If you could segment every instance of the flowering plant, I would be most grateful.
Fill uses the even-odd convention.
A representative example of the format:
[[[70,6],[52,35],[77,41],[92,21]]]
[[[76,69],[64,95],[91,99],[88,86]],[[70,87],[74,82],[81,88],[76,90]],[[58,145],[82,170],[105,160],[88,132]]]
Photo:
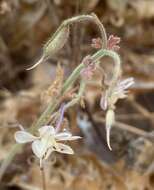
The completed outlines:
[[[81,101],[83,97],[87,83],[92,77],[96,69],[101,69],[100,64],[101,64],[100,59],[105,56],[111,57],[114,61],[114,66],[112,76],[110,81],[105,92],[102,92],[102,96],[100,101],[100,105],[104,112],[106,110],[106,133],[107,143],[110,150],[111,150],[110,139],[110,130],[115,120],[115,105],[118,100],[119,99],[127,97],[127,90],[134,82],[132,77],[121,81],[121,62],[119,54],[116,51],[120,48],[119,46],[120,38],[112,35],[110,35],[108,39],[103,25],[95,14],[89,15],[81,15],[68,19],[64,21],[45,45],[43,49],[43,54],[39,61],[27,70],[32,69],[44,62],[58,52],[65,44],[68,38],[70,30],[69,29],[72,24],[77,23],[88,21],[93,22],[98,28],[100,32],[101,37],[92,40],[92,45],[96,50],[95,54],[86,56],[82,61],[73,71],[69,77],[63,82],[63,77],[61,77],[55,81],[49,88],[50,92],[45,94],[55,94],[51,97],[46,109],[31,127],[32,130],[39,132],[36,136],[24,130],[17,131],[15,134],[15,140],[19,143],[15,149],[10,153],[8,158],[2,165],[3,169],[3,173],[0,174],[0,178],[1,178],[9,163],[21,147],[21,144],[28,143],[32,143],[32,150],[35,155],[40,159],[40,167],[43,167],[43,161],[47,160],[51,154],[54,151],[66,154],[73,154],[73,151],[71,147],[60,142],[61,141],[69,141],[76,140],[80,138],[79,136],[74,136],[69,132],[64,131],[60,132],[62,121],[63,121],[64,113],[69,108],[73,106]],[[79,78],[79,88],[77,88],[77,92],[72,96],[70,96],[69,100],[65,101],[65,97],[72,91],[72,87]],[[55,128],[53,127],[55,122],[59,116],[59,119]],[[58,110],[61,106],[60,113],[60,118]],[[50,93],[53,89],[55,93]],[[66,104],[63,106],[61,105]]]

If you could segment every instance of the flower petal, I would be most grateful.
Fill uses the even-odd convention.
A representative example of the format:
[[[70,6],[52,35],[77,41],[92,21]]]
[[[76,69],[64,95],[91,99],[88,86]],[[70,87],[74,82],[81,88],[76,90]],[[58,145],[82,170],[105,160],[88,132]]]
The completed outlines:
[[[31,142],[37,139],[38,138],[29,133],[25,131],[17,131],[15,134],[15,138],[16,142],[21,143],[26,143]]]
[[[132,85],[134,84],[134,78],[132,77],[122,80],[119,84],[119,87],[123,89],[124,90],[128,88]]]
[[[49,147],[45,146],[44,142],[43,144],[41,140],[37,140],[33,142],[32,145],[32,150],[35,155],[39,158],[42,158],[45,154],[47,150],[47,148]]]
[[[59,147],[55,149],[55,151],[66,154],[74,154],[74,153],[73,149],[69,146],[61,143],[57,143],[57,147]]]
[[[63,132],[55,135],[55,139],[58,141],[66,141],[64,140],[68,141],[75,140],[82,138],[79,136],[72,136],[72,134],[68,132]]]
[[[82,138],[79,136],[72,136],[72,134],[68,132],[63,132],[59,133],[55,135],[55,139],[58,141],[67,141],[76,140]]]
[[[68,139],[66,140],[70,141],[80,139],[83,137],[77,136],[72,136]]]
[[[67,132],[63,132],[55,134],[56,141],[57,140],[67,140],[73,135],[71,133]]]
[[[55,128],[53,126],[47,125],[48,126],[44,126],[42,127],[38,130],[40,134],[40,136],[47,134],[54,135],[55,133]]]

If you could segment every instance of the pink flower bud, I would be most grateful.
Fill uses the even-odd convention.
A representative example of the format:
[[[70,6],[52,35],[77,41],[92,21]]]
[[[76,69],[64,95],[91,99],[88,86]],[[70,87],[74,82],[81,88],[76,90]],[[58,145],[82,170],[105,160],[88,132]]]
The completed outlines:
[[[107,42],[107,48],[110,50],[117,51],[121,48],[120,47],[118,44],[120,43],[120,38],[116,36],[112,35],[110,35]]]
[[[94,63],[90,55],[89,55],[85,57],[82,62],[83,63],[85,67],[82,69],[80,73],[83,79],[84,78],[85,80],[89,79],[87,80],[91,79],[92,75],[93,75],[96,68]]]
[[[103,45],[102,42],[101,38],[94,38],[93,37],[91,46],[96,49],[101,49]]]

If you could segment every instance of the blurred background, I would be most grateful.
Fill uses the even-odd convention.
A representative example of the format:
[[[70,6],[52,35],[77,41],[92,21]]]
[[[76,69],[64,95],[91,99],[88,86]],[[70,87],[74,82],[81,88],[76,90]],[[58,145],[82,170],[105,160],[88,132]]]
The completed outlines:
[[[52,160],[46,170],[47,182],[47,188],[57,190],[124,190],[154,190],[154,184],[154,91],[154,4],[154,0],[0,0],[0,131],[0,165],[8,154],[15,142],[13,135],[19,123],[28,129],[31,124],[41,114],[44,109],[46,104],[41,100],[41,95],[52,83],[55,77],[57,63],[60,63],[64,70],[66,78],[80,62],[85,55],[92,52],[91,43],[92,38],[99,37],[95,25],[85,23],[72,25],[68,42],[62,50],[55,56],[32,71],[25,70],[32,65],[41,57],[43,46],[60,24],[66,19],[79,14],[89,14],[94,12],[105,26],[108,36],[112,34],[121,37],[121,41],[119,53],[121,57],[124,78],[133,76],[135,80],[135,84],[131,89],[128,98],[118,102],[116,112],[116,122],[114,127],[111,132],[111,144],[114,151],[109,151],[106,143],[104,121],[105,114],[100,108],[99,103],[101,92],[97,83],[99,76],[95,76],[95,83],[88,86],[85,96],[85,102],[86,106],[84,109],[79,106],[75,106],[68,111],[65,117],[66,122],[74,133],[81,135],[84,138],[79,142],[71,143],[76,153],[74,156],[56,155],[56,163]],[[38,164],[34,160],[29,146],[26,146],[23,152],[15,156],[2,178],[0,185],[0,190],[37,190],[41,189],[41,179]],[[112,67],[111,60],[107,58],[103,59],[105,72],[111,73]]]

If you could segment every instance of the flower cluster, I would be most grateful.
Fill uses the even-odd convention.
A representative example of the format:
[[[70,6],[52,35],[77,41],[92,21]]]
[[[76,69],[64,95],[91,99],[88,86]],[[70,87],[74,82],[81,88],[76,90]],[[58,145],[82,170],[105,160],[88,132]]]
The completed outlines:
[[[107,41],[107,47],[106,47],[108,50],[117,51],[121,48],[120,47],[118,44],[120,43],[120,38],[118,36],[110,35]],[[101,38],[94,38],[93,37],[91,46],[96,49],[99,49],[103,48],[103,43]]]
[[[32,143],[32,150],[35,155],[40,159],[40,167],[42,167],[42,161],[48,159],[52,152],[54,152],[54,151],[66,154],[73,154],[74,152],[71,147],[62,143],[59,142],[62,141],[70,141],[82,138],[79,136],[71,136],[73,135],[69,132],[63,131],[65,132],[56,132],[55,128],[52,126],[47,125],[42,127],[38,130],[39,134],[38,136],[35,136],[28,132],[27,132],[24,130],[17,131],[15,134],[15,138],[16,142],[21,143]]]

